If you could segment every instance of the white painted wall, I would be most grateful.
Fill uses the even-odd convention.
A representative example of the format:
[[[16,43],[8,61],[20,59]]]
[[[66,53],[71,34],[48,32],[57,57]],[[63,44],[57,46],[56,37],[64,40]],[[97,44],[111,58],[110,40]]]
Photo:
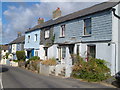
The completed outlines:
[[[112,15],[112,42],[110,42],[114,44],[113,51],[111,51],[115,53],[112,53],[112,60],[113,58],[112,63],[113,63],[115,67],[114,66],[114,70],[113,74],[114,74],[120,70],[120,19],[119,19],[113,15],[113,12]],[[120,16],[120,4],[118,5],[117,5],[114,7],[112,7],[116,9],[115,13]],[[114,51],[115,50],[117,51]]]
[[[58,52],[57,45],[52,45],[52,46],[48,48],[48,58],[54,58],[52,57],[57,58],[58,58]]]
[[[96,58],[105,60],[106,61],[110,63],[108,65],[112,72],[113,75],[114,69],[114,65],[115,65],[112,60],[115,60],[112,58],[114,55],[112,51],[113,48],[114,50],[114,46],[112,43],[109,47],[107,41],[106,43],[102,42],[104,43],[80,43],[76,44],[74,50],[75,48],[74,52],[76,52],[76,46],[79,45],[80,45],[80,57],[81,55],[84,59],[87,55],[86,51],[87,53],[87,45],[93,44],[96,45]]]
[[[43,46],[44,48],[44,45],[40,45],[39,49],[40,49],[38,53],[38,56],[41,58],[39,59],[45,60],[45,52]]]
[[[11,53],[16,53],[17,49],[17,44],[12,44],[12,49]]]
[[[4,60],[3,57],[4,56],[5,56],[7,52],[8,54],[8,50],[3,51],[5,50],[1,50],[1,56],[2,58],[0,63],[2,64],[6,64],[6,59],[7,61],[6,57]]]

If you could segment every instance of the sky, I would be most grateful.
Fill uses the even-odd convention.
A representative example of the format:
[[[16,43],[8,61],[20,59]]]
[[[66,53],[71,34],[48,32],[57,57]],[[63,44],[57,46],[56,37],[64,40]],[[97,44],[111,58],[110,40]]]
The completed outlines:
[[[39,17],[42,18],[46,19],[44,20],[46,21],[50,19],[52,19],[52,12],[58,7],[60,8],[62,12],[62,16],[69,14],[74,12],[91,6],[97,4],[101,2],[81,2],[75,1],[77,2],[71,2],[72,0],[69,2],[67,1],[69,0],[64,0],[64,2],[60,2],[60,0],[52,2],[49,0],[44,0],[36,1],[34,0],[34,2],[28,1],[27,2],[22,0],[23,1],[16,2],[17,0],[12,2],[12,0],[10,1],[6,0],[3,2],[2,0],[2,6],[0,2],[0,26],[2,29],[0,27],[0,38],[1,40],[1,32],[2,34],[2,42],[0,41],[0,44],[7,44],[11,42],[12,41],[17,38],[17,32],[22,32],[24,34],[27,29],[30,28],[35,27],[33,26],[37,25],[37,21]],[[102,2],[107,0],[100,0]]]

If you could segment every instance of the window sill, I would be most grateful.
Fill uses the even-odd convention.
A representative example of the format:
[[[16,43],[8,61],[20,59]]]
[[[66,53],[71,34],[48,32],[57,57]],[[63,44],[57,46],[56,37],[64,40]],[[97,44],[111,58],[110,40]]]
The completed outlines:
[[[87,35],[82,35],[82,37],[91,37],[91,34]]]
[[[65,36],[61,36],[58,38],[65,38]]]

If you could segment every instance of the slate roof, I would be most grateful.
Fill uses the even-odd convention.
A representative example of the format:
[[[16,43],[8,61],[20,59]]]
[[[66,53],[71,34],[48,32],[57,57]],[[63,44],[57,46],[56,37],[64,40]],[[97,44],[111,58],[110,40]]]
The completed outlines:
[[[9,44],[13,44],[24,43],[25,41],[25,36],[23,36],[16,38],[16,39],[9,43]]]
[[[7,45],[2,45],[0,46],[1,50],[8,50],[9,48],[9,46]]]
[[[67,21],[75,19],[81,17],[92,14],[98,12],[100,12],[104,10],[110,9],[115,6],[119,3],[120,3],[120,0],[117,2],[105,2],[92,6],[88,8],[86,8],[82,10],[80,10],[76,12],[63,16],[59,17],[59,18],[54,20],[52,19],[43,23],[43,24],[38,25],[32,28],[27,31],[26,32],[26,33],[37,29],[40,28],[38,29],[42,28],[53,25]]]

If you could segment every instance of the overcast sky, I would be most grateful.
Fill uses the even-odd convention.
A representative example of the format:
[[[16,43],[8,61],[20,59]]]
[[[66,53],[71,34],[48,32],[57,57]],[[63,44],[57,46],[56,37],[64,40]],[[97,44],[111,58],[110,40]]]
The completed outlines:
[[[19,31],[23,33],[29,28],[31,28],[35,26],[36,24],[37,26],[37,19],[40,17],[45,19],[45,21],[46,21],[52,18],[52,12],[58,7],[60,7],[63,16],[85,8],[91,6],[95,4],[99,3],[101,2],[49,2],[51,0],[48,0],[48,2],[6,2],[2,2],[2,16],[0,14],[0,27],[2,26],[2,30],[3,32],[2,34],[3,38],[2,43],[5,44],[9,43],[10,42],[16,38],[17,36],[17,32]],[[101,0],[102,2],[107,0]],[[1,9],[1,4],[0,6],[0,11]],[[0,28],[0,33],[1,33],[1,29]],[[2,21],[1,19],[2,18]]]

